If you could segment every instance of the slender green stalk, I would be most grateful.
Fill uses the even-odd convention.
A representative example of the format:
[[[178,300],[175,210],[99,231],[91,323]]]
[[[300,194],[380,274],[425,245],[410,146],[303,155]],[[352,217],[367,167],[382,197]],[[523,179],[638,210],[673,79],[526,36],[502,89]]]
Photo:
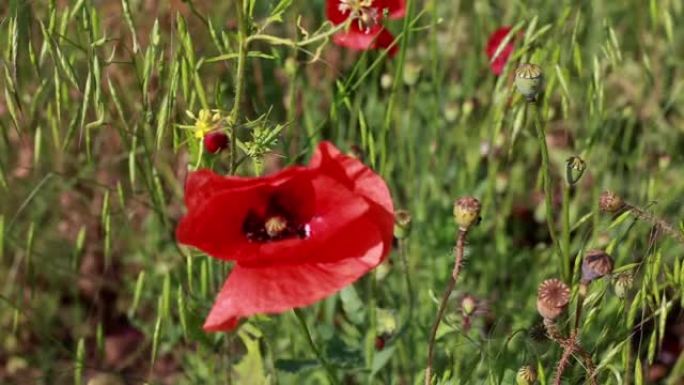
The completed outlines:
[[[570,217],[569,213],[570,197],[570,187],[566,182],[563,186],[562,207],[562,216],[561,239],[563,255],[562,253],[563,262],[561,268],[561,275],[565,282],[569,282],[572,276],[572,268],[570,248]]]
[[[429,339],[427,365],[425,371],[425,385],[430,385],[431,383],[433,363],[434,349],[437,331],[446,310],[449,298],[455,287],[459,275],[463,260],[465,241],[468,231],[460,229],[458,235],[455,250],[455,264],[448,282],[441,299],[436,317],[431,330]]]
[[[231,174],[235,174],[237,166],[237,130],[240,110],[242,102],[242,98],[244,91],[245,75],[245,71],[247,55],[247,17],[244,13],[244,1],[235,1],[238,26],[238,41],[239,47],[235,78],[235,89],[234,103],[231,111],[230,118],[232,123],[231,134]]]
[[[540,106],[536,102],[534,103],[535,112],[534,124],[542,158],[542,168],[543,186],[545,202],[545,207],[546,219],[550,236],[560,258],[563,258],[563,252],[555,230],[555,222],[553,212],[553,192],[551,186],[551,169],[547,143],[541,115]],[[564,266],[566,262],[562,261],[562,266]]]
[[[336,372],[334,368],[325,357],[317,346],[314,341],[310,330],[307,324],[303,314],[300,310],[295,308],[293,311],[300,325],[311,348],[319,361],[326,371],[332,383],[336,385],[339,385]]]
[[[410,35],[411,23],[413,16],[414,8],[413,4],[415,0],[408,0],[406,7],[407,11],[406,17],[404,18],[402,39],[399,57],[394,75],[394,79],[385,114],[381,134],[380,156],[379,169],[381,174],[384,175],[386,170],[387,162],[389,132],[393,113],[396,96],[398,94],[399,86],[402,82],[404,65],[406,57],[406,52]]]
[[[292,47],[303,47],[322,41],[347,28],[352,19],[347,20],[349,21],[337,25],[325,32],[313,36],[307,39],[296,42],[292,40],[266,34],[256,34],[251,36],[246,39],[246,45],[248,45],[252,42],[257,41],[264,41],[278,45],[284,45]]]

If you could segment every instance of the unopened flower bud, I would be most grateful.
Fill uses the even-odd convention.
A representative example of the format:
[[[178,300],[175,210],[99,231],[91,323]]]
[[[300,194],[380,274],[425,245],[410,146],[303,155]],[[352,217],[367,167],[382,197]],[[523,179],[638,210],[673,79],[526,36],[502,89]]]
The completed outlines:
[[[467,317],[473,315],[477,309],[478,305],[478,299],[473,296],[468,294],[463,296],[461,300],[461,308],[463,315]]]
[[[582,272],[581,283],[587,284],[611,273],[614,265],[612,257],[602,250],[589,250],[586,254],[583,260],[582,267]]]
[[[537,305],[537,309],[540,315],[545,319],[554,320],[563,312],[569,303],[570,295],[570,290],[568,286],[558,279],[547,279],[538,287]]]
[[[625,204],[622,198],[615,193],[611,191],[605,191],[601,193],[599,200],[599,207],[603,212],[613,213],[617,212],[623,208]]]
[[[543,75],[541,67],[535,64],[526,63],[519,66],[515,72],[515,84],[519,92],[530,102],[536,100],[537,95],[539,94],[542,88],[543,79]]]
[[[613,288],[615,293],[617,297],[624,299],[627,295],[632,287],[633,283],[633,276],[630,272],[626,272],[616,276],[613,281]]]
[[[387,90],[391,88],[393,83],[393,79],[391,74],[387,73],[383,73],[380,79],[380,82],[381,88]]]
[[[411,227],[412,218],[409,212],[405,210],[397,210],[395,213],[394,236],[398,239],[402,239],[406,238],[409,234]]]
[[[229,140],[227,135],[223,132],[219,131],[215,131],[207,134],[203,138],[203,144],[206,151],[213,154],[217,153],[228,147]]]
[[[461,231],[466,231],[472,226],[478,224],[480,217],[481,204],[476,198],[470,197],[462,197],[455,201],[453,209],[453,215],[457,225]]]
[[[573,185],[577,183],[584,173],[586,169],[586,164],[584,160],[578,156],[573,156],[568,158],[566,162],[566,180],[569,185]]]
[[[516,381],[517,385],[532,385],[536,382],[537,376],[536,370],[530,365],[525,365],[520,368],[517,373],[516,377]]]

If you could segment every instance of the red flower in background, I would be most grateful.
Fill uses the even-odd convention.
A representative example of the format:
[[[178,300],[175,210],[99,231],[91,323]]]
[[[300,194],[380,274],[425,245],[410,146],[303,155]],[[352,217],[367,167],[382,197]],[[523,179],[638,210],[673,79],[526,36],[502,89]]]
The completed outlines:
[[[487,44],[486,53],[490,63],[490,68],[495,75],[500,75],[503,70],[508,59],[512,53],[514,48],[513,40],[512,38],[494,59],[494,56],[500,46],[512,28],[509,26],[505,26],[498,29],[490,35]]]
[[[306,306],[333,294],[353,282],[383,261],[390,251],[393,231],[393,205],[386,183],[374,172],[357,160],[342,154],[330,143],[324,142],[319,145],[307,167],[290,167],[269,176],[256,178],[224,177],[205,169],[189,174],[185,187],[185,202],[188,212],[177,227],[177,238],[180,243],[194,246],[216,258],[235,261],[235,265],[217,298],[203,327],[208,331],[230,330],[237,326],[239,319],[255,314],[278,313],[297,307]]]
[[[389,54],[393,55],[397,50],[397,45],[392,46],[394,39],[393,35],[380,23],[385,15],[390,19],[399,19],[405,16],[405,0],[327,0],[326,11],[327,17],[333,24],[338,25],[346,22],[351,18],[351,23],[349,29],[334,35],[333,39],[336,44],[357,50],[382,49],[390,48]]]

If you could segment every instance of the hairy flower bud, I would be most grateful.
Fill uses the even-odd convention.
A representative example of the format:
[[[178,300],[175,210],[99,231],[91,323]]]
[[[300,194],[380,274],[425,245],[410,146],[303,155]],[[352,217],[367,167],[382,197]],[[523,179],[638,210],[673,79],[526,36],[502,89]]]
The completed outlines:
[[[453,209],[453,215],[457,225],[461,231],[467,231],[472,225],[476,225],[479,221],[480,217],[481,204],[476,198],[470,197],[462,197],[455,201]]]
[[[515,84],[519,92],[529,101],[535,101],[542,88],[543,82],[543,75],[541,67],[535,64],[525,63],[518,67],[515,72]]]
[[[577,183],[584,173],[586,169],[586,164],[584,160],[578,156],[572,156],[566,160],[566,180],[569,185],[573,185]]]
[[[538,289],[537,304],[537,309],[540,315],[545,319],[554,320],[564,311],[568,304],[570,297],[570,290],[568,286],[558,279],[547,279],[541,283]]]
[[[633,276],[630,272],[626,272],[618,275],[614,278],[613,282],[613,288],[615,293],[617,297],[622,298],[626,298],[627,295],[632,287],[633,283]]]
[[[600,210],[605,212],[612,213],[617,212],[623,208],[625,204],[622,198],[615,193],[611,191],[605,191],[601,193],[599,200],[599,206]]]
[[[597,279],[612,273],[613,267],[614,265],[613,260],[610,255],[601,250],[589,250],[586,254],[583,260],[582,267],[582,274],[581,281],[583,284],[587,284]]]

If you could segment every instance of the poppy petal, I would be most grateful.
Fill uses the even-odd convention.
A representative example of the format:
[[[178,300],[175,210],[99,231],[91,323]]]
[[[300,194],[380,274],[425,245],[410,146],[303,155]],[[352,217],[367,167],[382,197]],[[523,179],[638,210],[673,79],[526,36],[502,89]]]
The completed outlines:
[[[302,172],[305,169],[301,167],[291,167],[263,178],[256,178],[233,176],[225,176],[219,175],[208,169],[203,169],[189,173],[185,181],[184,194],[185,205],[188,211],[194,210],[213,196],[224,191],[268,184],[273,185],[278,185],[283,183]]]
[[[176,230],[177,242],[193,246],[217,258],[227,260],[257,260],[259,244],[250,242],[243,231],[243,224],[250,211],[263,215],[270,200],[275,196],[281,196],[284,200],[293,201],[292,205],[298,208],[297,214],[312,215],[314,210],[314,192],[311,182],[311,174],[309,170],[299,168],[298,173],[282,172],[283,175],[290,174],[289,178],[274,179],[271,184],[267,184],[269,178],[258,178],[260,183],[245,187],[225,189],[231,182],[219,182],[218,192],[208,193],[196,192],[196,200],[198,195],[205,194],[206,198],[200,202],[195,202],[190,206],[187,215],[182,218]]]
[[[514,49],[514,45],[511,39],[507,44],[499,53],[496,57],[494,57],[501,44],[512,29],[510,26],[505,26],[498,29],[490,35],[487,43],[486,50],[487,57],[490,59],[490,68],[495,75],[500,75],[504,68],[507,61]]]
[[[269,314],[280,313],[296,307],[306,306],[333,294],[358,279],[381,262],[386,254],[383,250],[383,244],[377,226],[366,218],[362,218],[355,225],[356,231],[353,238],[344,233],[338,233],[326,248],[331,262],[318,262],[284,265],[268,265],[248,267],[237,264],[221,290],[204,324],[204,329],[208,331],[230,330],[236,327],[239,319],[255,314]]]
[[[374,27],[369,31],[361,31],[355,23],[352,23],[352,27],[347,31],[339,33],[333,36],[333,40],[337,45],[344,46],[354,50],[385,49],[391,47],[389,50],[389,55],[392,56],[397,52],[397,44],[392,45],[394,41],[394,37],[388,30],[383,27],[378,25]]]
[[[392,199],[388,187],[381,177],[357,159],[343,154],[329,142],[325,141],[320,143],[310,162],[310,167],[319,169],[324,173],[334,178],[356,193],[368,200],[383,232],[383,237],[389,250],[393,235],[394,209]]]
[[[343,13],[340,9],[340,0],[326,0],[326,13],[327,19],[331,21],[333,24],[337,25],[342,23],[349,17],[349,13]]]

